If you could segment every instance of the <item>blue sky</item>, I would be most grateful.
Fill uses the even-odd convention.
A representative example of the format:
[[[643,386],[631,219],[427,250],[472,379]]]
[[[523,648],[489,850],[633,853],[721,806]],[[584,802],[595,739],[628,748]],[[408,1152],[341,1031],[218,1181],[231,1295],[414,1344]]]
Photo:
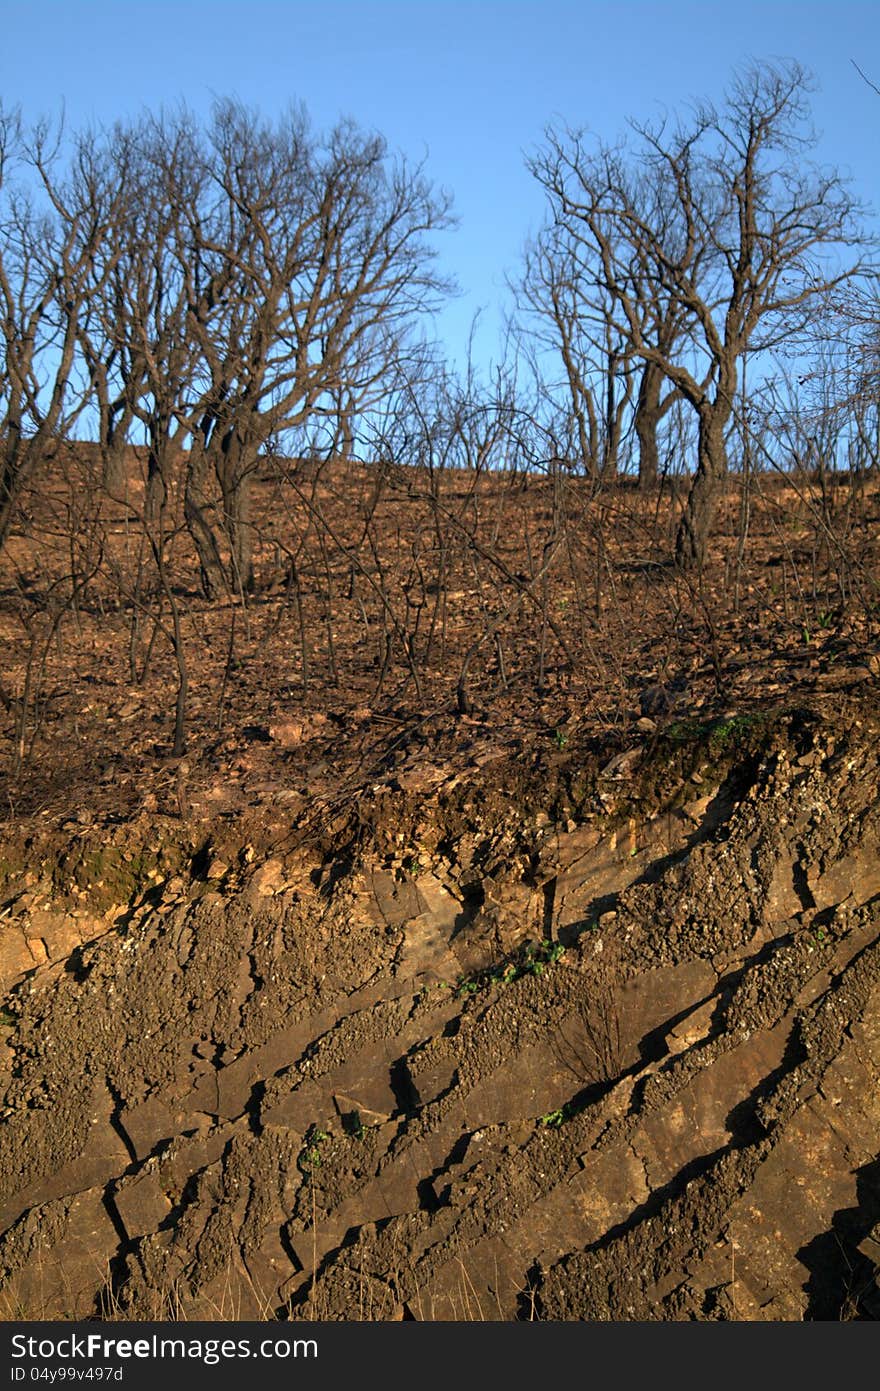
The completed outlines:
[[[214,95],[233,95],[271,115],[293,100],[304,102],[318,128],[348,114],[415,160],[426,158],[428,175],[453,193],[460,226],[442,236],[442,265],[458,279],[464,294],[443,316],[439,327],[452,355],[461,357],[472,314],[484,309],[478,349],[483,361],[494,353],[506,294],[503,275],[515,271],[524,239],[542,221],[542,194],[523,166],[523,153],[535,147],[547,122],[583,125],[610,139],[623,130],[627,117],[647,118],[697,97],[719,97],[736,63],[753,58],[795,58],[815,74],[820,88],[812,102],[821,159],[848,170],[861,197],[880,210],[880,97],[858,76],[853,61],[880,87],[880,5],[853,0],[834,3],[762,1],[571,0],[249,0],[0,0],[0,93],[6,103],[20,103],[26,116],[57,113],[63,99],[71,126],[106,121],[183,98],[198,111],[207,111]]]

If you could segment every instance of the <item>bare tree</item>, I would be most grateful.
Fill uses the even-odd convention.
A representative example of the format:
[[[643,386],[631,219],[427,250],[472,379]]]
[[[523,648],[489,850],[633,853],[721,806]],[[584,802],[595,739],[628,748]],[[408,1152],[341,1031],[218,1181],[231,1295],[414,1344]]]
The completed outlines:
[[[859,207],[841,174],[812,167],[805,155],[816,141],[806,126],[810,80],[798,63],[759,63],[744,68],[733,80],[719,108],[701,102],[685,121],[633,125],[635,149],[599,147],[590,152],[580,131],[549,132],[545,150],[531,161],[532,170],[548,192],[554,215],[601,265],[601,283],[614,302],[618,324],[643,362],[655,365],[695,410],[699,423],[696,469],[676,540],[676,559],[682,568],[701,566],[728,463],[726,437],[737,394],[739,362],[744,353],[773,348],[819,310],[832,290],[859,272],[851,251],[860,242]],[[646,330],[642,296],[649,284],[681,315],[674,341],[664,344]],[[662,191],[663,218],[658,221],[656,198],[644,199],[644,188]]]
[[[81,160],[67,177],[56,173],[63,133],[42,122],[26,133],[17,112],[0,111],[0,320],[3,338],[3,361],[0,367],[0,548],[6,542],[23,486],[48,453],[49,444],[65,436],[86,407],[88,394],[77,386],[76,371],[79,326],[113,263],[104,253],[122,193],[107,181],[97,164]],[[17,174],[26,169],[29,177],[19,181]]]
[[[357,418],[387,387],[388,373],[406,358],[415,320],[449,287],[433,269],[429,234],[450,224],[449,198],[435,192],[421,170],[390,156],[383,140],[344,121],[324,139],[313,133],[301,109],[268,124],[233,100],[219,101],[205,130],[185,108],[77,139],[66,203],[48,177],[49,160],[36,161],[59,226],[55,243],[46,242],[19,202],[15,263],[5,277],[10,364],[40,341],[11,302],[29,292],[38,317],[54,312],[43,337],[61,333],[60,306],[67,305],[60,376],[66,391],[75,359],[82,365],[86,388],[97,415],[106,479],[115,494],[124,480],[119,463],[125,444],[136,430],[148,445],[147,501],[154,520],[175,470],[184,469],[184,517],[199,558],[205,595],[252,586],[254,537],[249,504],[251,481],[268,440],[322,440],[341,455],[353,452]],[[103,242],[86,247],[83,216],[91,208]],[[35,384],[26,403],[33,416],[40,397]],[[57,411],[45,420],[44,435],[58,429]],[[117,191],[104,216],[107,189]]]
[[[616,300],[605,286],[603,264],[596,247],[584,240],[579,227],[556,217],[526,249],[524,271],[514,288],[532,345],[536,371],[555,399],[558,394],[545,358],[561,363],[571,433],[588,471],[598,478],[615,477],[622,445],[630,428],[638,441],[638,471],[640,487],[649,488],[656,484],[659,468],[658,429],[680,392],[668,382],[658,362],[638,357],[630,329],[620,317]],[[686,316],[680,304],[666,293],[660,280],[646,271],[643,257],[632,255],[630,265],[630,299],[639,318],[641,337],[666,355],[674,352],[685,329]],[[669,220],[663,185],[649,186],[646,182],[636,195],[646,206],[646,218],[663,228]],[[540,179],[542,170],[531,165]]]
[[[633,393],[632,354],[613,317],[613,306],[579,256],[579,248],[563,227],[551,223],[526,247],[522,277],[513,287],[534,372],[560,422],[568,424],[557,429],[565,457],[575,460],[593,480],[615,476],[617,470],[627,408]]]
[[[201,496],[209,480],[217,480],[233,587],[244,592],[252,582],[253,538],[248,505],[250,482],[266,441],[329,419],[351,443],[352,415],[384,377],[416,312],[428,308],[445,286],[433,272],[425,234],[448,224],[448,199],[436,195],[422,173],[390,158],[383,140],[344,122],[323,142],[312,134],[303,112],[292,112],[272,127],[233,101],[217,105],[202,156],[204,176],[196,190],[176,186],[174,203],[181,211],[174,246],[187,300],[187,333],[198,354],[194,388],[184,410],[192,445],[188,516],[200,518],[196,536],[205,572],[208,552],[219,551]]]

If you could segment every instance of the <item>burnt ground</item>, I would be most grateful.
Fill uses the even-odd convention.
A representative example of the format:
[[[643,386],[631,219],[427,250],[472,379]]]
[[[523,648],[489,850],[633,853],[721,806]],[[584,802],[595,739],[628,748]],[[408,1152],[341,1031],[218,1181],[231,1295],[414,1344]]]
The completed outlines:
[[[27,731],[33,750],[10,778],[0,852],[0,1314],[3,1318],[805,1320],[875,1319],[880,1311],[880,742],[875,624],[842,602],[825,629],[771,607],[766,553],[752,574],[752,606],[724,607],[726,538],[698,609],[676,611],[689,633],[671,650],[664,605],[642,602],[637,633],[591,684],[587,666],[527,692],[512,670],[478,677],[475,707],[462,714],[439,686],[419,701],[402,676],[386,693],[314,684],[284,699],[261,673],[257,617],[249,661],[218,733],[212,668],[195,700],[185,761],[153,748],[140,714],[166,687],[124,689],[102,646],[117,619],[108,607],[80,618],[42,673],[44,695]],[[615,603],[633,599],[620,558]],[[25,726],[8,710],[10,745]]]

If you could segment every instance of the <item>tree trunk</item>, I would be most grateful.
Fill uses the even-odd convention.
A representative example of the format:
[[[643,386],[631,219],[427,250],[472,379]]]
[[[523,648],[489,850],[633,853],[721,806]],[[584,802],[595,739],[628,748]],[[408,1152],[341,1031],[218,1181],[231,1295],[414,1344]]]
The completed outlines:
[[[638,463],[638,482],[640,490],[649,490],[656,486],[659,470],[659,454],[657,440],[657,432],[660,421],[665,412],[661,407],[660,397],[664,379],[663,371],[653,363],[646,363],[642,375],[634,418],[634,426],[639,448]]]
[[[603,450],[602,464],[599,476],[603,483],[615,484],[618,473],[618,455],[616,438],[605,439]]]
[[[207,470],[204,448],[200,441],[194,440],[187,461],[184,507],[185,521],[196,548],[200,564],[202,589],[206,599],[213,599],[227,588],[217,541],[207,516],[208,501],[206,492]]]
[[[10,532],[19,489],[20,477],[17,442],[10,441],[6,444],[0,463],[0,551],[3,548]]]
[[[154,528],[158,522],[159,516],[167,501],[167,490],[160,456],[156,448],[151,444],[148,454],[144,499],[144,518],[148,529]]]
[[[615,358],[609,357],[606,372],[605,414],[603,448],[601,475],[603,481],[612,484],[616,481],[618,470],[618,455],[620,432],[620,413],[616,408],[614,371],[615,367]]]
[[[727,472],[725,429],[730,413],[730,408],[726,401],[717,399],[700,412],[698,443],[698,464],[678,530],[675,547],[675,563],[680,570],[700,569],[704,564],[708,542],[720,500],[723,481]]]
[[[217,472],[224,504],[224,520],[229,541],[232,585],[238,594],[249,593],[253,587],[253,527],[250,519],[252,450],[238,432],[234,430],[224,435],[217,461]]]
[[[246,473],[236,479],[233,489],[229,494],[224,493],[230,544],[233,587],[238,594],[245,594],[252,591],[254,579],[253,564],[253,528],[250,518],[250,478]]]
[[[126,444],[124,439],[117,439],[111,431],[103,438],[101,448],[102,487],[111,499],[118,500],[124,499],[127,494],[127,473]]]
[[[11,408],[6,421],[5,435],[0,442],[0,552],[4,548],[11,530],[20,491],[32,466],[37,443],[35,439],[27,440],[23,432],[20,412]]]

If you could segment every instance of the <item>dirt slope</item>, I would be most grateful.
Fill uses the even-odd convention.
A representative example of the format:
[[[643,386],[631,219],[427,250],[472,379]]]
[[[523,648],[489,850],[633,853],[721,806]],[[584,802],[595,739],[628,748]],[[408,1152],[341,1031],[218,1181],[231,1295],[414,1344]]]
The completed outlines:
[[[878,1316],[880,1251],[880,727],[873,690],[859,700],[706,723],[678,721],[637,743],[588,749],[577,741],[532,765],[496,758],[428,787],[397,773],[302,837],[282,814],[258,841],[240,827],[128,826],[106,835],[100,852],[32,839],[5,850],[0,901],[5,996],[0,1035],[0,1273],[6,1317],[121,1313],[127,1317],[383,1319],[829,1319]]]

